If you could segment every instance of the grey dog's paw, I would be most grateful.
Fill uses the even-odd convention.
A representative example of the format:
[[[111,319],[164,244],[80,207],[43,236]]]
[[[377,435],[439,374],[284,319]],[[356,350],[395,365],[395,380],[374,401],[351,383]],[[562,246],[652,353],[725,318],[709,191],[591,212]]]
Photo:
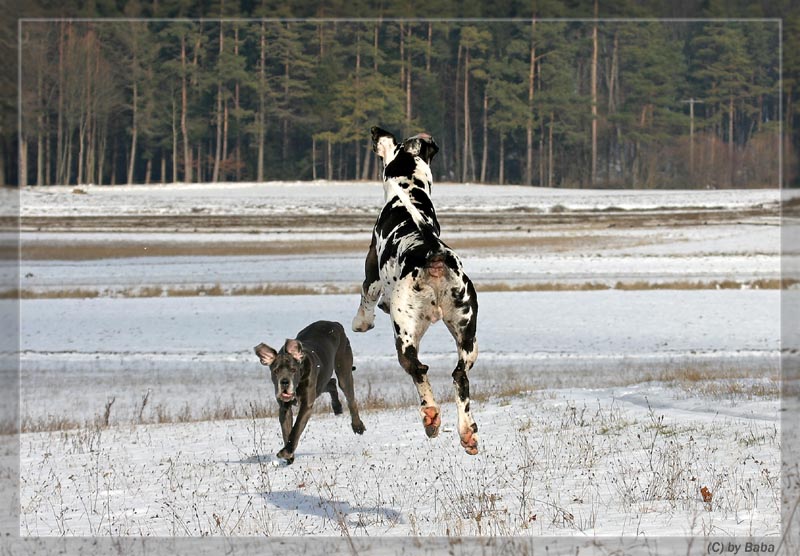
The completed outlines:
[[[285,460],[287,465],[291,465],[294,461],[294,454],[289,452],[284,448],[276,454],[278,458],[284,459]]]
[[[366,428],[363,423],[363,422],[360,421],[352,423],[352,428],[354,432],[355,433],[361,435],[365,432]]]

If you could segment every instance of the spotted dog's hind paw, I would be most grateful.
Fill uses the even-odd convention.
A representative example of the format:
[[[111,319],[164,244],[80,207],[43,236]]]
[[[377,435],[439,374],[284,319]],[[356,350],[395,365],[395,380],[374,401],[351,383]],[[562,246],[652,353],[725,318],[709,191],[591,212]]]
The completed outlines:
[[[469,428],[463,433],[459,432],[461,445],[469,455],[476,455],[478,452],[478,442],[479,440],[477,432],[477,425],[473,424],[471,428]]]
[[[476,455],[478,452],[478,438],[477,434],[470,433],[467,439],[461,438],[461,445],[469,455]]]

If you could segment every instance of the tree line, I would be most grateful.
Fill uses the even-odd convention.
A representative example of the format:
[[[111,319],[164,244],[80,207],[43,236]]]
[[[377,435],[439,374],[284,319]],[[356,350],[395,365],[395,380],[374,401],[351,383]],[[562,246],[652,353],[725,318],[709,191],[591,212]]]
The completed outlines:
[[[779,29],[776,21],[619,21],[527,19],[477,21],[396,19],[350,20],[255,19],[88,21],[26,21],[21,24],[20,183],[39,185],[294,180],[373,180],[379,172],[367,130],[377,124],[404,137],[423,130],[432,134],[441,148],[432,170],[437,181],[528,184],[555,187],[773,187],[778,184],[781,146],[781,121],[792,123],[795,114],[791,102],[782,106],[779,88]]]

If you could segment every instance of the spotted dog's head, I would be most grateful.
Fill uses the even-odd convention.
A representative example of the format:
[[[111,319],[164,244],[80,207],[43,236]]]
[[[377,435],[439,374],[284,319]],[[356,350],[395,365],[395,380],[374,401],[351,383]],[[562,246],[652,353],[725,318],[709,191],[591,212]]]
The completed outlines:
[[[371,127],[371,131],[373,146],[373,151],[382,159],[385,166],[392,162],[399,152],[403,151],[415,156],[419,156],[426,164],[430,164],[439,149],[432,136],[426,133],[421,133],[406,139],[401,143],[398,142],[394,135],[389,132],[378,127]]]
[[[293,339],[287,339],[283,349],[278,352],[263,342],[254,348],[256,354],[263,365],[268,365],[271,370],[271,376],[275,389],[276,399],[280,402],[290,403],[295,401],[297,394],[296,389],[303,373],[303,364],[305,357],[301,343]]]
[[[414,156],[418,156],[429,165],[439,149],[432,136],[426,133],[421,133],[403,140],[403,149]]]

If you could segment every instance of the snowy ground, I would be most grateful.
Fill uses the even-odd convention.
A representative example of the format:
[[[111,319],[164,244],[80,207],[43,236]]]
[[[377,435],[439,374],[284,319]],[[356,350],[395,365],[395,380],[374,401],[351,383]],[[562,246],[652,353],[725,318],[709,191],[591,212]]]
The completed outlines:
[[[443,432],[434,440],[426,439],[412,409],[364,412],[365,436],[352,435],[347,418],[317,414],[311,419],[292,466],[279,465],[273,455],[279,444],[278,426],[273,420],[234,420],[171,425],[149,425],[22,436],[22,535],[143,535],[152,536],[251,535],[305,536],[310,535],[431,535],[730,536],[777,535],[779,531],[779,428],[774,403],[743,402],[729,415],[675,399],[673,391],[658,384],[628,388],[552,390],[487,401],[474,410],[482,435],[482,454],[470,458],[458,446],[453,405],[445,407]]]
[[[458,445],[449,373],[456,359],[445,327],[434,326],[422,342],[422,354],[444,412],[444,430],[436,440],[427,440],[417,419],[412,386],[395,361],[388,321],[381,314],[375,330],[350,337],[356,357],[356,385],[368,431],[362,438],[351,433],[347,419],[319,412],[311,420],[293,466],[278,465],[279,429],[275,418],[247,418],[249,407],[268,413],[273,404],[266,375],[250,350],[261,341],[278,344],[315,318],[349,322],[355,310],[370,228],[381,203],[381,190],[374,184],[323,184],[30,188],[22,191],[21,413],[30,430],[21,440],[22,535],[522,535],[655,536],[779,535],[780,428],[778,390],[780,292],[772,284],[780,277],[778,191],[572,191],[490,186],[434,185],[434,199],[443,224],[443,238],[457,248],[480,293],[479,360],[471,375],[474,415],[480,427],[481,454],[469,458]],[[215,411],[246,418],[192,422]],[[253,289],[270,286],[291,295],[253,295]],[[108,428],[93,425],[111,399]]]

